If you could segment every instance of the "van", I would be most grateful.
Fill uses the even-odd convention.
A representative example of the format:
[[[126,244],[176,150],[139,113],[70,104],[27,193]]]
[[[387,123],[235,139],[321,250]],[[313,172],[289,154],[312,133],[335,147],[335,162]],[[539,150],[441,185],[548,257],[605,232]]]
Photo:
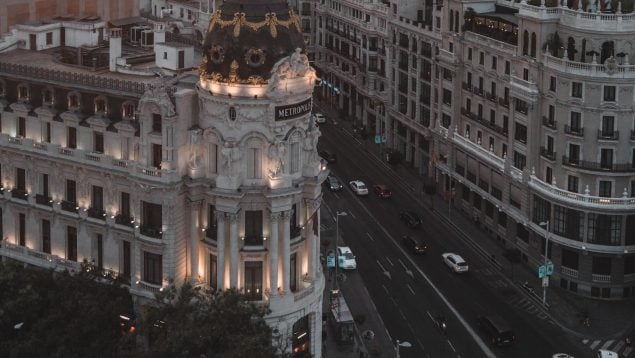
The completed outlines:
[[[510,327],[504,319],[497,315],[489,315],[487,316],[480,316],[478,319],[478,323],[481,328],[485,333],[490,341],[497,346],[510,345],[515,341],[515,336],[513,332]]]

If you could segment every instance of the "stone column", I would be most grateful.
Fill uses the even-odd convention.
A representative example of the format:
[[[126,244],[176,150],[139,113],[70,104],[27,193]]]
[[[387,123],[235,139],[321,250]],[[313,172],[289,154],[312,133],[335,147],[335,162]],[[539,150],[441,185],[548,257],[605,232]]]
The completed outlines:
[[[282,289],[284,293],[291,293],[289,289],[290,273],[290,223],[291,211],[285,211],[283,214],[284,223],[283,232],[282,256],[283,282]]]
[[[230,224],[230,233],[229,237],[230,243],[230,288],[237,288],[238,278],[238,267],[239,263],[238,250],[239,239],[238,235],[237,218],[238,214],[229,214]]]
[[[270,287],[271,295],[277,295],[278,291],[278,264],[279,248],[278,244],[279,222],[280,212],[275,212],[270,214],[270,225],[269,262],[270,266],[269,270],[270,278],[269,283]]]
[[[191,277],[191,281],[195,281],[198,280],[199,274],[198,266],[199,258],[199,236],[200,230],[199,226],[200,208],[201,202],[200,201],[196,202],[192,202],[190,205],[190,240],[191,266],[190,271]]]
[[[217,228],[217,283],[218,289],[223,290],[225,289],[224,281],[226,268],[225,265],[225,212],[216,212]]]

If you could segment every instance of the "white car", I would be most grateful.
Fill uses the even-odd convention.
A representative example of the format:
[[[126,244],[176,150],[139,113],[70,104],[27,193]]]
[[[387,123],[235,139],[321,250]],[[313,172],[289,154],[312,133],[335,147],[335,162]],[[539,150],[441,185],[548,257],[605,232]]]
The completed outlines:
[[[326,123],[326,117],[321,113],[317,112],[313,114],[316,123],[321,124]]]
[[[368,189],[364,182],[357,180],[356,180],[348,182],[351,189],[355,194],[360,195],[368,195]]]
[[[352,252],[350,248],[346,246],[337,246],[338,263],[338,267],[343,269],[352,270],[356,269],[356,262],[355,257]]]
[[[456,254],[452,253],[442,253],[443,260],[448,267],[457,273],[466,272],[468,271],[468,265],[464,259],[460,256]]]
[[[552,356],[552,358],[574,358],[574,357],[568,354],[564,353],[557,353]]]
[[[597,358],[619,358],[619,356],[617,352],[606,350],[601,349],[597,351]]]

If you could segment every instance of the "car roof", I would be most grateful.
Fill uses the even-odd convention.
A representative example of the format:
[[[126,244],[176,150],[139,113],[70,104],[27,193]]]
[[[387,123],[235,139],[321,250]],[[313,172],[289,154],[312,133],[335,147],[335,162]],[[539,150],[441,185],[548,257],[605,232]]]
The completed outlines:
[[[449,256],[454,258],[457,263],[460,262],[465,262],[465,261],[460,255],[453,253],[443,253],[442,256],[444,257]]]
[[[598,357],[601,358],[618,358],[618,354],[615,352],[607,350],[600,349],[599,351],[598,349]]]
[[[364,183],[362,181],[358,180],[354,180],[352,181],[351,182],[351,183],[355,183],[357,185],[363,185]]]
[[[349,248],[351,247],[343,246],[338,246],[338,249],[344,253],[348,253],[346,252],[352,253],[351,249]]]

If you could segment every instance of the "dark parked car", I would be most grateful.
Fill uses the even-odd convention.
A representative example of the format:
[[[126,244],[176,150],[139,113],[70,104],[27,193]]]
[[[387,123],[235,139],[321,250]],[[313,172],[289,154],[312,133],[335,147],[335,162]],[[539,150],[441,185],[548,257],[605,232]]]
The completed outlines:
[[[321,157],[329,163],[335,163],[337,159],[335,153],[330,152],[325,150],[323,150],[319,152],[320,157]]]
[[[327,187],[328,188],[332,191],[341,191],[343,187],[342,185],[336,177],[332,175],[329,175],[324,182]]]
[[[383,199],[391,198],[392,194],[392,193],[390,189],[387,185],[379,184],[373,186],[373,190],[376,195]]]
[[[427,246],[422,240],[408,235],[403,235],[402,240],[405,246],[412,252],[416,254],[421,254],[426,253],[427,247]]]
[[[492,343],[498,346],[511,345],[515,340],[515,336],[509,325],[507,323],[503,318],[497,315],[490,315],[486,316],[482,316],[478,317],[478,325],[484,332]]]
[[[405,222],[408,227],[412,228],[416,228],[420,226],[421,224],[421,220],[417,214],[411,211],[401,211],[399,214],[400,219]]]

